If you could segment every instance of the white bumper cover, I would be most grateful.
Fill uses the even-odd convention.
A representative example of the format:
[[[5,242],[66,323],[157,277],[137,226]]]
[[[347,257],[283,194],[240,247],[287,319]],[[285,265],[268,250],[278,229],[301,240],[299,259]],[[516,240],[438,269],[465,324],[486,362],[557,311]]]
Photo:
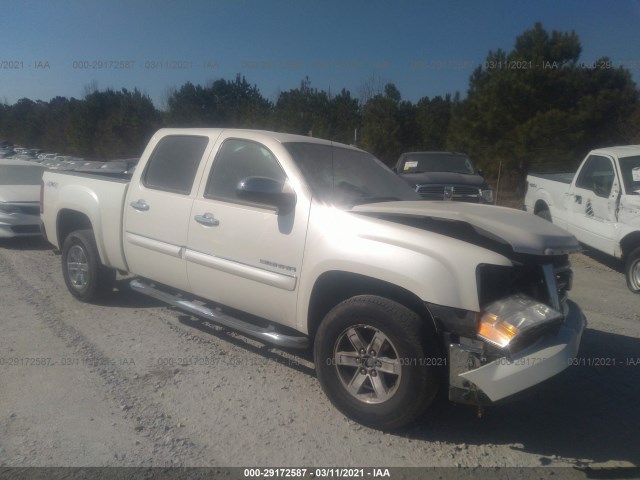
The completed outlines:
[[[510,358],[502,357],[478,368],[458,375],[462,378],[471,382],[484,392],[491,401],[497,401],[515,394],[535,385],[559,373],[568,367],[577,354],[582,334],[586,325],[586,318],[577,304],[568,300],[568,314],[556,337],[542,339],[526,349],[514,355]]]

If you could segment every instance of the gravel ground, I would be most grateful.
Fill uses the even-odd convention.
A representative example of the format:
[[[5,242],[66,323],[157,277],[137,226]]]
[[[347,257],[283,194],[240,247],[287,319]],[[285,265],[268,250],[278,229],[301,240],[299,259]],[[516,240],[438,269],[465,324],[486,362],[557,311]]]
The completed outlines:
[[[524,399],[488,409],[480,420],[473,407],[452,405],[440,398],[420,423],[391,434],[365,428],[347,419],[331,406],[317,382],[309,354],[285,352],[203,323],[128,290],[125,280],[118,281],[119,292],[103,305],[85,305],[72,299],[61,278],[60,260],[41,239],[0,242],[0,467],[53,466],[494,466],[506,467],[551,466],[597,467],[640,466],[640,449],[637,434],[640,423],[640,297],[630,294],[616,265],[581,254],[573,256],[575,280],[571,298],[581,305],[589,320],[577,364],[544,384]]]

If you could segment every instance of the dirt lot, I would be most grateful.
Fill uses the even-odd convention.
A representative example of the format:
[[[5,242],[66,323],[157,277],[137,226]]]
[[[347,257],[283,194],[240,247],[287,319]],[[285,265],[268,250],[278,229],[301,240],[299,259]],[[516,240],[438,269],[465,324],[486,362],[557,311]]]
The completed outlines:
[[[640,444],[638,440],[640,385],[640,298],[627,291],[623,275],[602,262],[582,254],[573,256],[575,282],[571,297],[582,306],[589,320],[578,363],[522,400],[486,410],[484,418],[478,419],[474,408],[439,401],[421,422],[391,435],[354,424],[335,410],[323,395],[308,357],[273,349],[198,321],[128,291],[125,282],[119,282],[120,292],[104,305],[85,305],[71,299],[61,277],[59,260],[41,240],[2,241],[0,252],[0,466],[422,466],[640,466]]]

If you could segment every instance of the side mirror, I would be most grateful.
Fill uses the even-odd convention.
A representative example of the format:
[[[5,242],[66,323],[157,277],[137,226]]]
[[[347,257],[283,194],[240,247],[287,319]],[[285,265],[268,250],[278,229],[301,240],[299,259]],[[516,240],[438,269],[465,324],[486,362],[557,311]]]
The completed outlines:
[[[278,213],[286,213],[294,207],[296,202],[295,192],[284,182],[266,177],[247,177],[240,181],[236,189],[236,193],[239,199],[245,200],[249,202],[262,204],[278,208]]]
[[[482,169],[478,169],[480,170],[477,170],[477,174],[482,177],[484,178],[485,174],[484,176],[484,171]]]

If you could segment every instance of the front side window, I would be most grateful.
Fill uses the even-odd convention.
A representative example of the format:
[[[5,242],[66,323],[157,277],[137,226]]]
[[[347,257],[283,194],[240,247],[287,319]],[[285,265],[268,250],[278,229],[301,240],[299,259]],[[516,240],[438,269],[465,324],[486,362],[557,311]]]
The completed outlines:
[[[162,138],[152,153],[144,174],[142,182],[145,187],[187,195],[191,192],[197,170],[209,140],[208,137],[179,135],[173,135]]]
[[[606,157],[596,155],[592,155],[588,159],[579,176],[576,182],[577,187],[593,191],[597,196],[605,197],[609,196],[615,179],[615,175],[612,163],[610,159]]]
[[[275,157],[266,147],[253,141],[238,139],[228,139],[223,144],[215,159],[205,190],[205,197],[243,202],[237,196],[236,190],[241,181],[249,177],[260,177],[269,178],[284,183],[286,179],[285,174]]]

